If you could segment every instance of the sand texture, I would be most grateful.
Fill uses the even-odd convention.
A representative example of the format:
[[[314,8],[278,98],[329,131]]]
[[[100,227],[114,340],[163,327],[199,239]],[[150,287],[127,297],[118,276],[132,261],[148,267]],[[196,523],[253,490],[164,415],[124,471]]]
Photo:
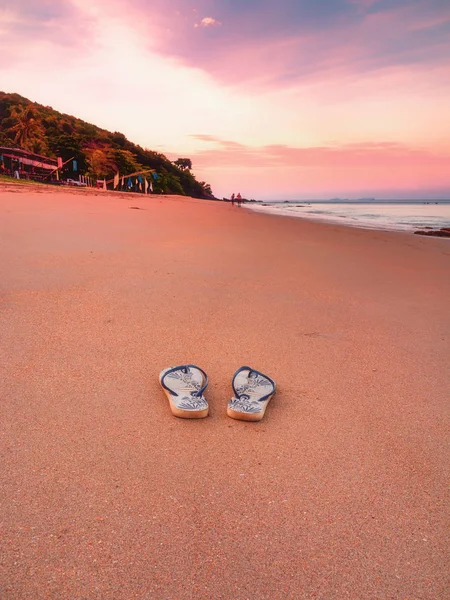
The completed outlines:
[[[406,234],[358,230],[260,214],[219,203],[184,199],[4,186],[0,191],[0,265],[1,525],[0,596],[2,600],[276,600],[280,599],[441,600],[449,599],[448,526],[450,351],[450,241]],[[188,420],[173,418],[157,377],[165,366],[196,363],[210,375],[208,419]],[[244,423],[226,417],[232,374],[240,365],[249,365],[275,378],[277,390],[261,423]]]

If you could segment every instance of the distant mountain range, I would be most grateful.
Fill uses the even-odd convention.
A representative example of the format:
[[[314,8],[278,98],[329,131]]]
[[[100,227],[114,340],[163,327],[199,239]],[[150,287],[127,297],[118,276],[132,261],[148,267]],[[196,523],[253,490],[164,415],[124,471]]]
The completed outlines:
[[[16,147],[48,157],[62,157],[63,161],[75,158],[78,169],[76,174],[71,171],[71,161],[66,168],[65,176],[70,177],[80,174],[85,174],[97,178],[111,179],[118,172],[123,176],[146,168],[155,169],[159,178],[153,182],[153,188],[155,192],[187,195],[199,198],[212,198],[213,194],[209,184],[197,181],[190,169],[191,161],[184,157],[172,162],[163,154],[144,148],[131,142],[120,132],[110,132],[72,116],[60,113],[52,108],[35,103],[15,93],[9,94],[0,91],[0,146]]]

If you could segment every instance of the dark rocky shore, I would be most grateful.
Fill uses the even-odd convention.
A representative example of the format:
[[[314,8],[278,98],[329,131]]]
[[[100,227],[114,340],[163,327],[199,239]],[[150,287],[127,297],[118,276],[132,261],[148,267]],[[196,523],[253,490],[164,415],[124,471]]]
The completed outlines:
[[[450,238],[450,228],[440,228],[442,229],[434,230],[418,230],[414,232],[415,234],[420,235],[427,236],[442,237],[446,237]]]

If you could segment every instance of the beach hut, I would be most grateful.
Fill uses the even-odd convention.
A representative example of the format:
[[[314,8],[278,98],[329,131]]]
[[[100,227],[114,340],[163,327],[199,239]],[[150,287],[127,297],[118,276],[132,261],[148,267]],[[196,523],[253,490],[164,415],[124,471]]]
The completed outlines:
[[[42,180],[47,177],[58,168],[58,160],[43,156],[17,148],[0,147],[0,174],[15,176],[28,179]]]

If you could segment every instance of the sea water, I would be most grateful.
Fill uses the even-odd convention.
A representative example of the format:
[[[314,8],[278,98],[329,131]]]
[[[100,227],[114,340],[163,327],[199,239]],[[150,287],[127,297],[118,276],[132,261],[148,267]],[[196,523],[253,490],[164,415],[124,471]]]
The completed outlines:
[[[350,201],[267,201],[263,203],[256,203],[246,204],[247,207],[257,211],[280,215],[305,218],[325,222],[374,229],[413,231],[428,228],[438,229],[444,227],[450,227],[450,200],[434,200]]]

